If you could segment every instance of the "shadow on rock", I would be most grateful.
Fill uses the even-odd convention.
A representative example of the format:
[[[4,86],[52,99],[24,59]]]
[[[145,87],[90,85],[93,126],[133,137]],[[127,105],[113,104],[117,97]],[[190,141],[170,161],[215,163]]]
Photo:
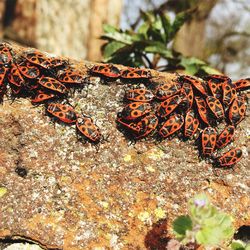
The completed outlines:
[[[154,224],[153,224],[152,228],[147,234],[144,241],[145,243],[146,248],[152,250],[160,250],[167,249],[168,242],[172,239],[168,237],[167,236],[167,220],[161,220]]]

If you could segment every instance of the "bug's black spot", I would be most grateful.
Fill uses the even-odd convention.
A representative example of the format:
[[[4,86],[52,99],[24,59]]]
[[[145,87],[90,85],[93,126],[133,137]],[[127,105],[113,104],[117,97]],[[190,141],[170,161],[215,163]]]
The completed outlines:
[[[205,135],[203,138],[204,141],[207,141],[208,139],[207,135],[206,137]]]
[[[241,108],[243,109],[240,109],[240,113],[243,114],[244,114],[245,110],[246,109]]]

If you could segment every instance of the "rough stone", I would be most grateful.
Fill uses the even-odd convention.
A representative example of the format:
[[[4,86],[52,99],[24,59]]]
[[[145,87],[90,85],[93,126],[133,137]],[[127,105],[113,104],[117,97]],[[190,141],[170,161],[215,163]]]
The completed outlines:
[[[184,142],[176,138],[159,142],[144,139],[132,145],[116,127],[116,115],[123,105],[121,101],[124,93],[124,85],[116,82],[102,84],[99,78],[91,77],[91,83],[86,90],[87,97],[82,93],[77,93],[69,100],[77,110],[93,117],[106,139],[98,147],[78,141],[75,134],[75,127],[51,122],[50,118],[46,116],[43,106],[33,107],[27,99],[5,100],[0,107],[0,186],[6,188],[7,192],[0,199],[0,238],[28,239],[38,243],[45,248],[74,250],[79,249],[141,249],[166,246],[166,238],[172,236],[171,225],[176,217],[187,212],[187,200],[199,192],[205,192],[214,204],[233,216],[235,228],[245,225],[250,225],[249,156],[249,128],[250,120],[249,116],[237,127],[236,138],[232,145],[243,148],[244,158],[232,169],[214,169],[211,164],[199,159],[197,149],[192,142]],[[155,79],[172,78],[176,75],[153,72]],[[27,171],[27,176],[21,177],[15,171],[16,167],[24,167]],[[84,62],[78,66],[84,68]]]

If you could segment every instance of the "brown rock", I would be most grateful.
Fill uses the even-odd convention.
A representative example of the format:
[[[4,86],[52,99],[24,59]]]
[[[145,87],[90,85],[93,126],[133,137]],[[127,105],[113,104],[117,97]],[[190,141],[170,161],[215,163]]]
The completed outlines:
[[[97,78],[89,85],[87,98],[77,92],[70,102],[95,119],[105,137],[109,135],[108,140],[99,145],[99,150],[89,143],[84,144],[76,139],[74,126],[68,126],[50,123],[50,118],[44,115],[44,110],[42,106],[34,108],[29,101],[21,98],[13,102],[6,100],[0,108],[0,184],[9,191],[0,199],[0,238],[10,237],[31,239],[47,248],[72,249],[93,249],[97,247],[123,249],[144,249],[152,243],[152,247],[159,242],[165,246],[167,237],[171,237],[171,224],[178,215],[187,214],[187,200],[198,192],[206,192],[214,204],[235,217],[235,228],[249,223],[249,188],[247,184],[249,165],[249,136],[247,136],[250,120],[249,115],[238,127],[237,139],[232,145],[245,148],[244,157],[234,169],[219,169],[215,172],[211,165],[198,159],[196,147],[191,143],[182,142],[177,139],[167,140],[157,143],[142,140],[131,146],[122,133],[117,130],[115,121],[117,112],[122,108],[122,99],[124,86],[116,82],[103,84]],[[27,170],[27,177],[18,176],[15,169],[19,165]],[[160,77],[168,79],[176,75],[160,73]],[[159,73],[152,71],[156,83]],[[86,70],[84,61],[77,66]],[[158,237],[153,239],[150,232]]]

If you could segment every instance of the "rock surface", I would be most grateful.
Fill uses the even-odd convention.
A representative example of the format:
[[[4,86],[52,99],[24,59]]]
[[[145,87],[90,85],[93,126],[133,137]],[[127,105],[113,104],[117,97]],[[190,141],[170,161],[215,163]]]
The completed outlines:
[[[130,143],[116,127],[116,115],[123,105],[124,85],[116,83],[101,83],[98,77],[92,78],[89,87],[80,93],[76,92],[69,101],[79,110],[93,117],[106,139],[97,147],[77,140],[74,127],[51,123],[51,119],[45,115],[43,106],[33,107],[27,99],[5,100],[0,107],[0,187],[6,191],[0,199],[0,238],[22,238],[36,242],[45,248],[74,250],[79,249],[139,249],[152,248],[163,249],[167,241],[167,237],[171,237],[171,224],[176,217],[186,213],[188,199],[200,192],[205,192],[214,204],[235,217],[235,228],[250,224],[250,198],[249,161],[250,121],[249,115],[238,127],[233,145],[243,148],[244,158],[232,169],[215,169],[208,163],[198,158],[198,151],[192,141],[184,142],[176,138],[159,142],[148,140]],[[16,172],[17,167],[27,169],[27,176],[21,177]],[[172,74],[161,74],[162,77],[173,78]]]

